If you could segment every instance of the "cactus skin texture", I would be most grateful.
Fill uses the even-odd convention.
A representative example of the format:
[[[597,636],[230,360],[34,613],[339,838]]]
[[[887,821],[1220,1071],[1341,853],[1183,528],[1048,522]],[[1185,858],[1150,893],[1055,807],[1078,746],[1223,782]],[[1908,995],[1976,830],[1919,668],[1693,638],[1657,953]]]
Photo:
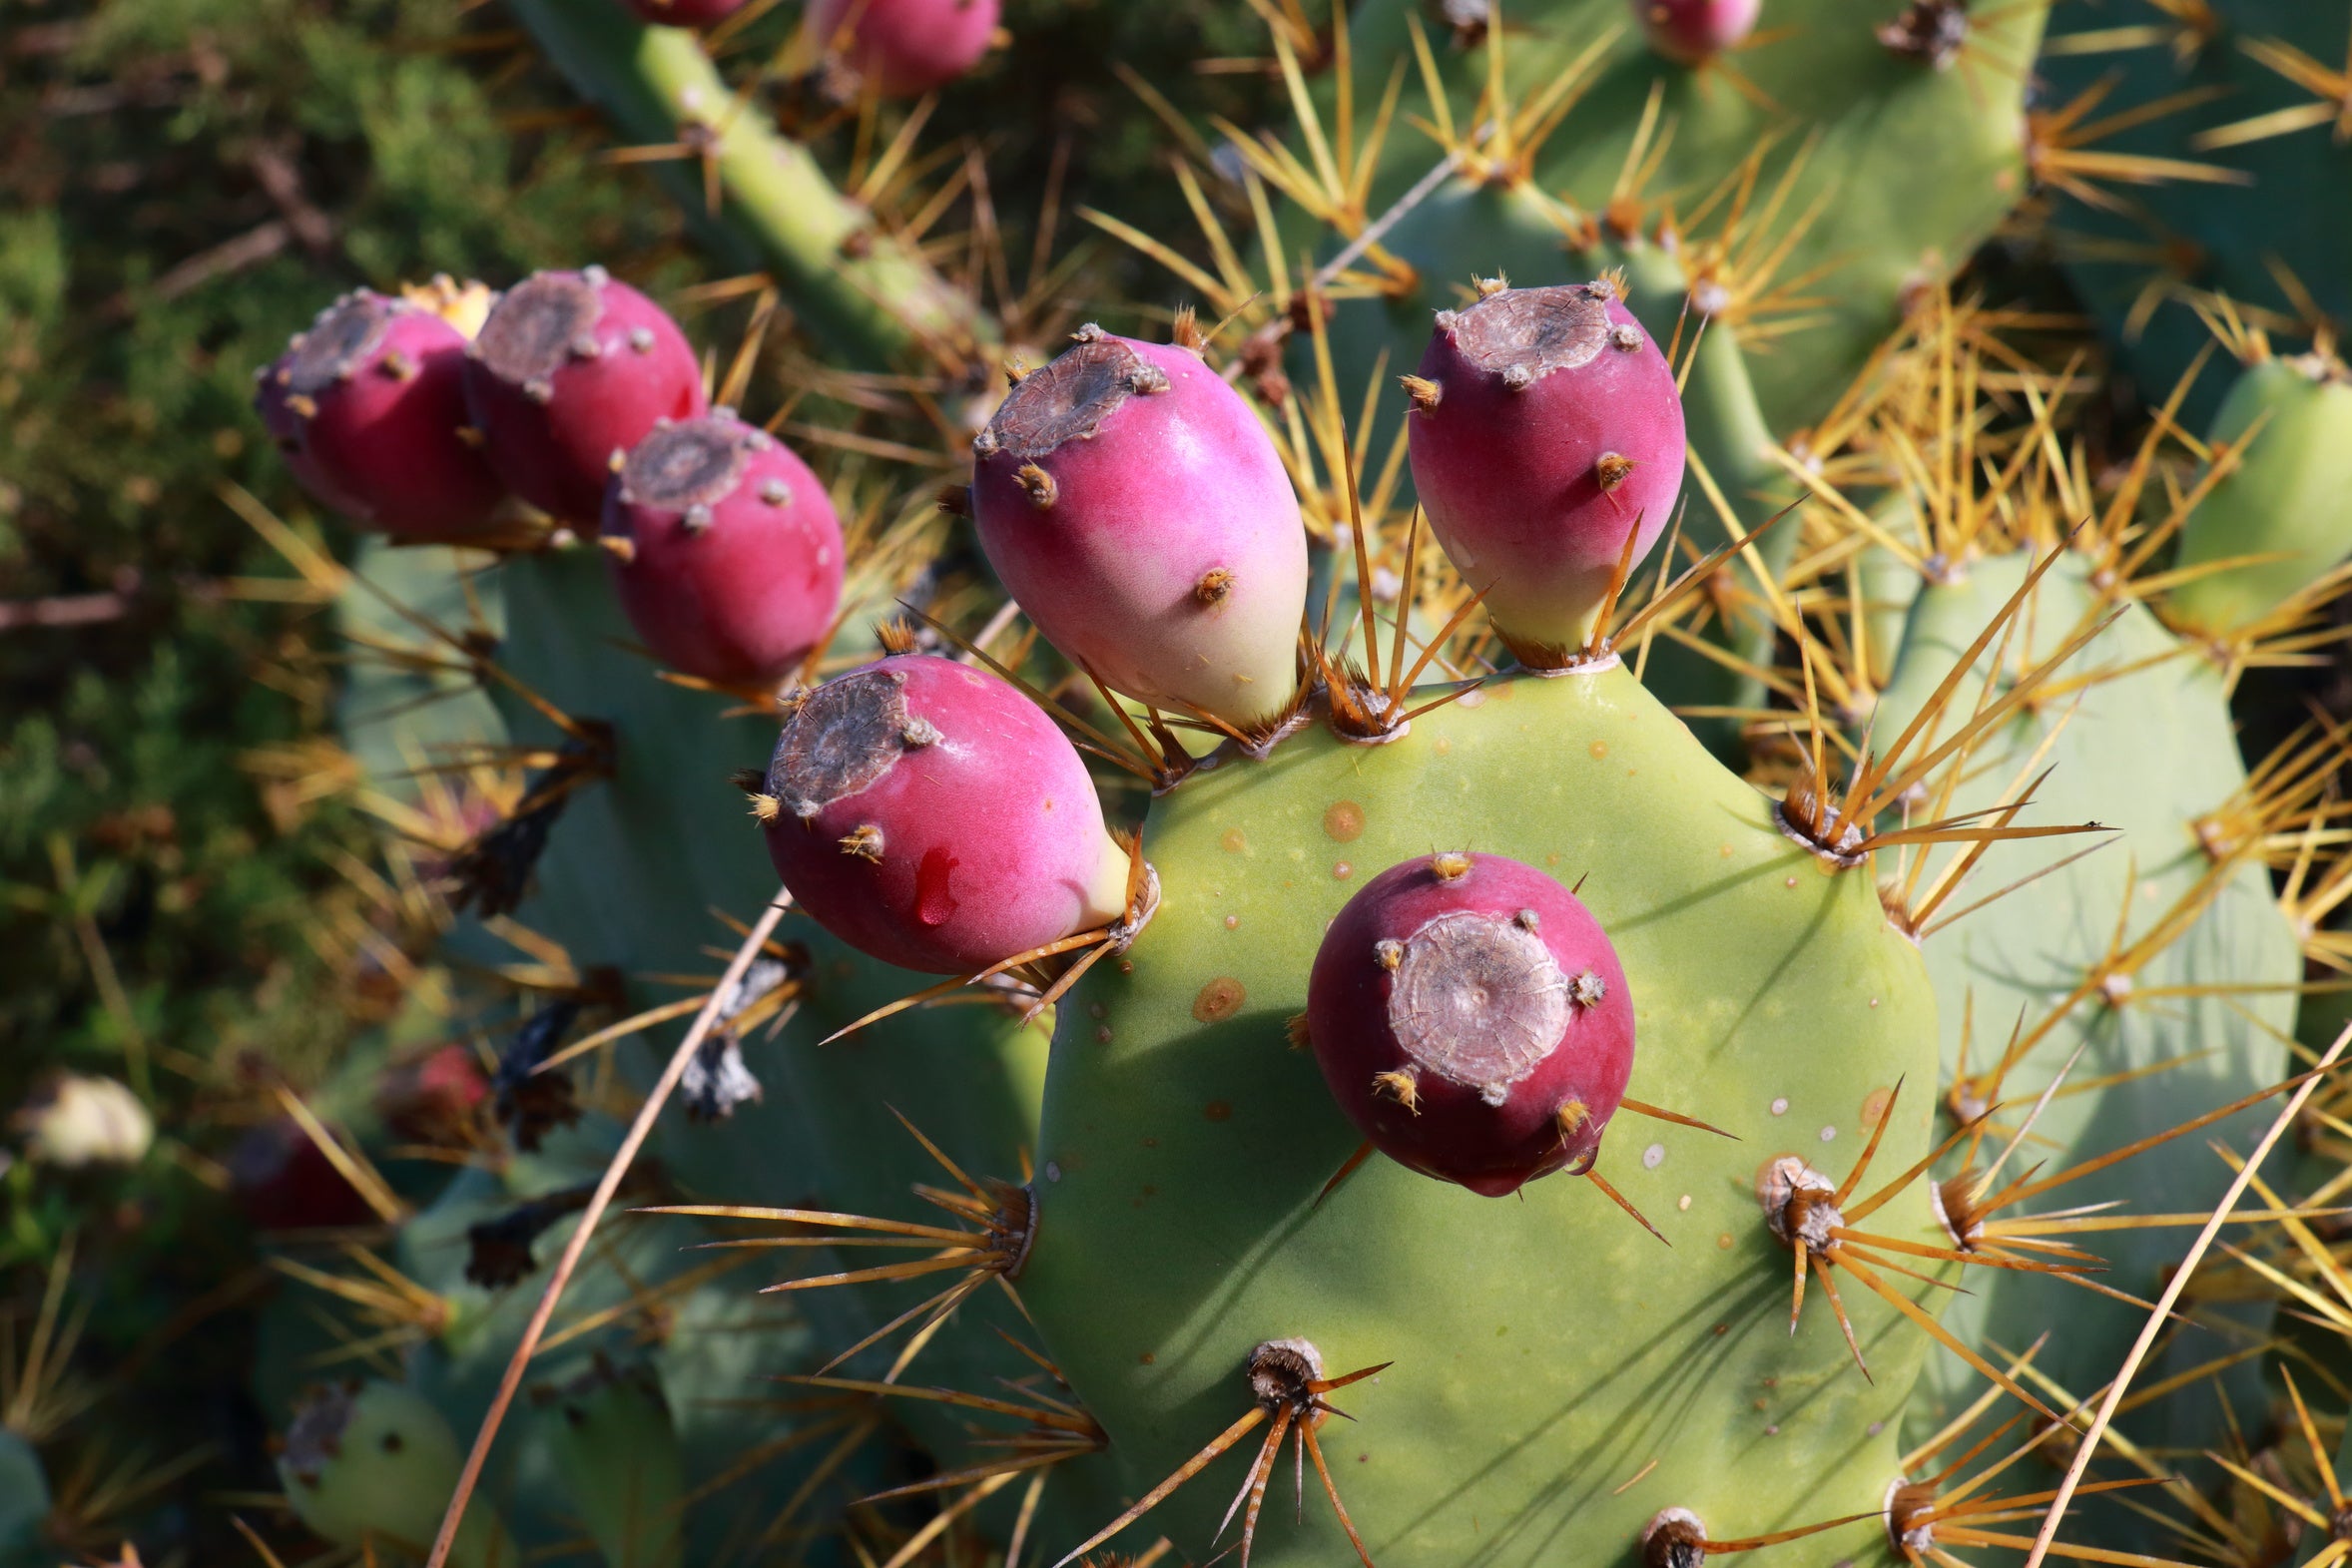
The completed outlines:
[[[2206,436],[2212,444],[2248,442],[2237,467],[2200,500],[2182,527],[2175,567],[2186,568],[2254,555],[2277,554],[2281,559],[2249,563],[2182,581],[2165,600],[2166,617],[2189,634],[2221,634],[2255,622],[2352,553],[2352,377],[2335,358],[2317,354],[2260,360],[2241,371]]]
[[[2064,729],[2033,770],[2053,769],[2035,797],[2042,820],[2103,822],[2121,839],[2033,883],[2033,895],[1930,935],[1924,946],[1940,1009],[1946,1071],[1959,1068],[1964,1020],[1969,1018],[1968,1071],[1983,1075],[2001,1055],[2015,1024],[2032,1032],[2103,963],[2124,910],[2123,943],[2139,940],[2208,874],[2222,883],[2189,929],[2134,972],[2075,1003],[1999,1089],[2010,1128],[2079,1044],[2071,1084],[2171,1062],[2162,1072],[2051,1101],[2034,1126],[2056,1171],[2169,1128],[2285,1076],[2301,965],[2296,941],[2257,862],[2217,870],[2193,826],[2245,782],[2218,672],[2190,655],[2132,670],[2175,644],[2147,608],[2134,606],[2071,660],[2058,680],[2110,668],[2132,673],[2087,686],[2070,718],[2071,696],[2015,721],[1950,806],[1957,812],[1987,807],[2061,721]],[[2035,1274],[1983,1271],[1944,1315],[1966,1342],[2022,1345],[2052,1333],[2036,1364],[2076,1392],[2110,1377],[2146,1313]],[[1875,729],[1896,733],[2025,576],[2024,556],[2010,553],[1971,562],[1955,580],[1923,587]],[[2230,1169],[2186,1140],[2171,1153],[2137,1160],[2063,1189],[2067,1206],[2123,1199],[2143,1213],[2209,1210],[2229,1181]],[[2145,1443],[2193,1452],[2218,1443],[2225,1413],[2211,1386],[2200,1386],[2125,1417],[2121,1428]],[[2050,655],[2083,615],[2103,608],[2088,563],[2069,557],[2045,577],[2033,609],[2033,658]],[[2097,1239],[2111,1285],[2145,1296],[2182,1246],[2176,1232],[2127,1230]],[[1996,889],[2080,851],[2082,843],[2058,838],[1996,845],[1972,884]],[[1940,1355],[1910,1420],[1914,1434],[1931,1430],[1976,1391],[1960,1364]],[[2259,1108],[2203,1134],[2243,1147]],[[2175,988],[2204,982],[2238,988],[2234,994],[2180,996]],[[2203,1352],[2184,1344],[2175,1369],[2196,1363]],[[2157,988],[2174,993],[2134,1004],[2130,992]],[[2243,1380],[2224,1384],[2234,1400],[2253,1388]],[[1973,679],[1956,701],[1975,702]]]
[[[464,437],[469,434],[462,385],[466,337],[442,317],[410,302],[361,289],[329,306],[257,380],[256,405],[291,468],[315,498],[366,526],[400,539],[461,539],[487,525],[506,493],[495,473]]]
[[[1298,500],[1278,454],[1251,406],[1190,350],[1115,336],[1087,327],[1077,344],[1015,386],[974,444],[973,511],[982,545],[1002,581],[1056,648],[1118,692],[1184,713],[1193,709],[1246,729],[1277,715],[1291,696],[1294,650],[1309,575]]]
[[[376,1380],[316,1388],[297,1410],[278,1464],[291,1506],[306,1526],[334,1545],[354,1548],[374,1540],[413,1550],[431,1541],[460,1470],[461,1454],[448,1422],[429,1400],[405,1385]],[[518,1547],[492,1508],[470,1511],[448,1559],[459,1568],[508,1568],[522,1561]]]
[[[1787,1326],[1789,1254],[1771,1237],[1751,1187],[1760,1165],[1785,1152],[1843,1173],[1898,1080],[1932,1081],[1933,1004],[1917,951],[1887,925],[1867,876],[1834,875],[1774,827],[1769,803],[1716,764],[1621,668],[1587,676],[1502,679],[1378,748],[1349,747],[1320,730],[1294,737],[1264,763],[1224,765],[1156,802],[1145,834],[1167,901],[1120,968],[1097,966],[1063,1004],[1046,1092],[1036,1248],[1019,1287],[1058,1364],[1108,1431],[1132,1492],[1160,1480],[1247,1407],[1242,1366],[1259,1341],[1304,1337],[1333,1369],[1395,1361],[1341,1399],[1356,1421],[1325,1429],[1340,1491],[1381,1568],[1461,1563],[1469,1540],[1496,1565],[1625,1562],[1660,1507],[1690,1506],[1720,1532],[1798,1525],[1876,1507],[1896,1465],[1893,1423],[1928,1342],[1872,1298],[1846,1293],[1876,1382],[1864,1382],[1826,1312]],[[1283,1031],[1302,1004],[1324,922],[1375,866],[1427,857],[1433,839],[1519,859],[1581,892],[1624,964],[1641,1038],[1632,1091],[1741,1136],[1739,1144],[1618,1114],[1597,1168],[1665,1234],[1667,1250],[1585,1181],[1559,1174],[1500,1204],[1375,1158],[1315,1205],[1359,1138]],[[1140,1523],[1202,1561],[1243,1466],[1229,1457]],[[1350,1553],[1329,1513],[1269,1509],[1252,1560],[1329,1566]],[[1925,1096],[1898,1102],[1877,1159],[1891,1174],[1927,1152]],[[1916,1187],[1882,1210],[1892,1235],[1933,1224]],[[1824,1536],[1819,1560],[1868,1545]]]
[[[883,98],[910,98],[944,87],[973,68],[989,48],[1000,14],[999,0],[811,0],[805,22],[809,38],[819,49],[833,52]]]
[[[637,290],[593,266],[577,272],[539,272],[502,295],[474,340],[465,363],[465,399],[492,465],[519,496],[560,519],[591,527],[600,514],[614,459],[630,450],[663,418],[682,419],[701,413],[707,405],[695,352],[667,313]]]
[[[676,1568],[683,1561],[682,1506],[687,1490],[677,1428],[658,1377],[648,1368],[599,1363],[570,1381],[532,1391],[544,1442],[566,1493],[575,1500],[609,1568]]]
[[[723,686],[769,689],[798,667],[831,630],[842,593],[845,547],[838,516],[822,481],[782,442],[721,410],[689,420],[658,423],[609,482],[602,513],[604,538],[627,543],[612,554],[614,591],[638,633],[655,655],[677,670]]]

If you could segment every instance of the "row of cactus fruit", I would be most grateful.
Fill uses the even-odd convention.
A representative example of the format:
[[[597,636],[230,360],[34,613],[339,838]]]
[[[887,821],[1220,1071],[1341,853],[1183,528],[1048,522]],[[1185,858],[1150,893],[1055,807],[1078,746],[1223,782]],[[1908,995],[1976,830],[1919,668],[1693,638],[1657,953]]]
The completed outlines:
[[[2341,114],[2235,118],[2192,159],[2107,149],[2211,101],[2172,74],[2270,72],[2323,97],[2352,19],[2339,4],[1559,0],[1264,11],[1297,121],[1280,135],[1195,127],[1155,95],[1201,235],[1153,237],[1093,214],[1176,281],[1089,320],[995,319],[887,210],[818,251],[760,183],[806,150],[676,96],[736,4],[518,5],[575,82],[713,155],[707,219],[750,248],[819,347],[763,390],[769,308],[722,375],[657,302],[600,266],[345,296],[259,374],[258,409],[305,488],[378,538],[341,581],[355,650],[350,738],[445,960],[498,996],[463,1015],[499,1052],[442,1143],[462,1169],[414,1203],[318,1117],[301,1126],[395,1232],[389,1245],[294,1246],[271,1354],[286,1399],[301,1366],[372,1360],[377,1376],[302,1391],[282,1450],[288,1505],[326,1543],[477,1567],[592,1549],[612,1564],[1141,1560],[1693,1566],[1732,1552],[1796,1561],[2333,1562],[2352,1537],[2336,1471],[2352,1295],[2333,1225],[2351,1151],[2325,1027],[2345,890],[2342,720],[2241,727],[2231,705],[2269,669],[2326,658],[2352,530],[2352,390],[2316,297],[2253,299],[2242,267],[2164,281],[2162,328],[2196,322],[2241,369],[2183,371],[2120,451],[2085,433],[2098,381],[2072,323],[1983,301],[1958,271],[1974,256],[2088,257],[2071,217],[2182,228],[2219,258],[2308,248],[2347,194],[2215,160],[2249,146],[2341,165]],[[866,113],[950,84],[1022,23],[987,0],[814,0],[798,50]],[[2254,190],[2208,233],[2196,197]],[[2108,352],[2163,365],[2119,319]],[[2063,104],[2049,82],[2121,63]]]

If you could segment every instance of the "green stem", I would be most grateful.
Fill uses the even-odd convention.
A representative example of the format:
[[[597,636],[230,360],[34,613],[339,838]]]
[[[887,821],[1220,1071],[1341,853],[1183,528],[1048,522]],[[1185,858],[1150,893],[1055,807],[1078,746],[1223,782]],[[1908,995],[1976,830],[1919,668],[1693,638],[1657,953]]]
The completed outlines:
[[[691,31],[640,24],[611,0],[508,0],[516,16],[577,91],[602,107],[618,133],[633,143],[658,146],[710,135],[724,204],[716,216],[707,209],[701,164],[690,156],[652,166],[680,203],[701,243],[726,265],[770,271],[791,306],[826,348],[857,369],[886,369],[919,341],[963,344],[982,331],[973,302],[875,223],[871,212],[836,190],[806,148],[775,133],[757,103],[738,103]]]

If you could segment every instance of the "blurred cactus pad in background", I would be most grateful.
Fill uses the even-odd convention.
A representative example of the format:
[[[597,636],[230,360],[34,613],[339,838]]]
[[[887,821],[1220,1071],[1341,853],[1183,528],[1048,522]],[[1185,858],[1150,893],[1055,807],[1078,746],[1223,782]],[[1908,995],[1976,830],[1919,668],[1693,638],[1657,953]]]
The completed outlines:
[[[604,1564],[609,1568],[1694,1567],[1715,1556],[1821,1568],[2325,1567],[2352,1553],[2352,2],[2257,0],[17,0],[0,31],[0,1568]]]

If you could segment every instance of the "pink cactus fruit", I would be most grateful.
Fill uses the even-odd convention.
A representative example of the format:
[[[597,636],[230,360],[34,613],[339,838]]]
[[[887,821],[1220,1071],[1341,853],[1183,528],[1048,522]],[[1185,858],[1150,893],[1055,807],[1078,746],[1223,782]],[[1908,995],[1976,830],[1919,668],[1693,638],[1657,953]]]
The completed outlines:
[[[985,53],[999,24],[1000,0],[812,0],[805,15],[809,39],[815,47],[842,60],[882,97],[915,97],[948,84],[971,69]]]
[[[465,361],[465,398],[492,465],[517,495],[568,523],[594,526],[615,458],[634,447],[660,418],[685,419],[708,406],[695,353],[675,322],[646,296],[594,265],[578,271],[542,271],[504,293],[490,312]]]
[[[626,0],[630,10],[650,24],[700,29],[715,25],[743,8],[748,0]]]
[[[1667,527],[1685,466],[1684,421],[1675,378],[1665,356],[1605,279],[1586,284],[1496,290],[1463,311],[1439,311],[1434,338],[1408,388],[1416,404],[1409,422],[1412,472],[1434,534],[1522,659],[1532,650],[1574,650],[1591,631],[1629,532],[1635,533],[1634,564]]]
[[[448,320],[411,302],[359,289],[335,301],[257,378],[256,407],[297,478],[316,499],[360,522],[398,539],[461,539],[484,529],[504,497],[504,487],[478,450],[468,422],[462,387],[466,339]]]
[[[489,1091],[489,1081],[471,1047],[462,1044],[445,1043],[416,1056],[388,1065],[378,1078],[372,1098],[373,1109],[397,1136],[415,1143],[443,1144],[463,1141]]]
[[[1324,935],[1310,978],[1306,1028],[1331,1092],[1369,1140],[1401,1165],[1497,1197],[1563,1167],[1587,1170],[1628,1083],[1635,1041],[1634,1012],[1614,947],[1584,904],[1551,877],[1516,860],[1489,854],[1442,853],[1393,866],[1368,882],[1345,906]]]
[[[824,485],[800,458],[779,440],[721,408],[687,420],[661,420],[634,448],[607,488],[603,520],[617,595],[635,630],[655,655],[674,669],[724,687],[769,688],[797,668],[832,626],[841,599],[845,550],[840,524]]]
[[[1246,731],[1282,713],[1293,694],[1295,649],[1309,580],[1306,540],[1295,491],[1270,438],[1245,400],[1189,349],[1119,338],[1088,325],[1070,349],[1014,386],[974,444],[973,513],[982,547],[1001,580],[1048,641],[1120,693],[1180,713],[1195,709]]]
[[[1651,49],[1674,62],[1694,66],[1745,41],[1755,28],[1764,0],[1630,0]]]
[[[801,906],[836,936],[885,962],[928,972],[969,973],[1125,914],[1128,856],[1108,835],[1092,783],[1075,749],[1040,709],[1007,683],[968,666],[929,656],[899,654],[818,686],[787,722],[756,803],[776,869]]]

